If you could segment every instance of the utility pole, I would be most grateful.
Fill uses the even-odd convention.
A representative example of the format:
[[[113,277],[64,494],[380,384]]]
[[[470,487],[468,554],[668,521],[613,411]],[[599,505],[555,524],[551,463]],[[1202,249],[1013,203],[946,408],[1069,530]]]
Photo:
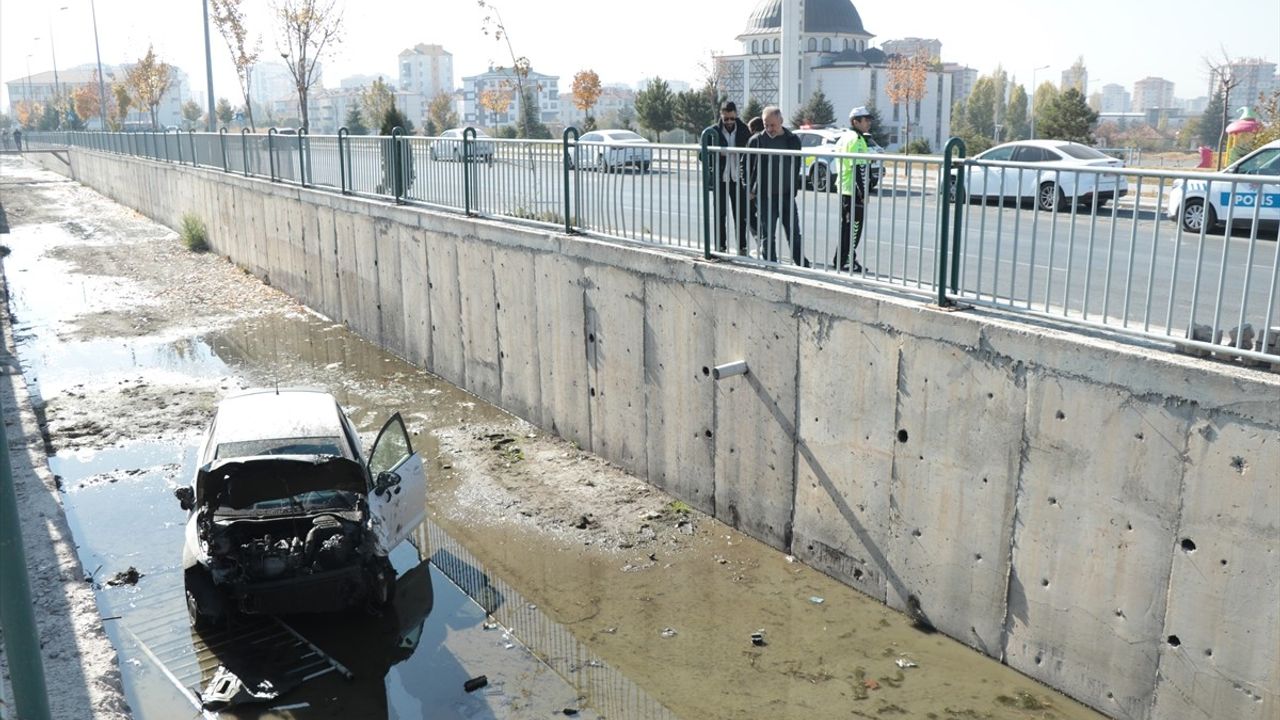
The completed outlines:
[[[92,18],[94,30],[95,45],[100,93],[99,98],[101,130],[104,132],[108,130],[105,109],[108,101],[105,92],[105,85],[101,61],[99,40],[96,19],[96,9],[94,0],[90,0]]]
[[[207,128],[209,132],[214,132],[216,128],[215,107],[211,58],[211,51],[209,25],[208,0],[203,0],[204,34],[206,57],[207,83]]]

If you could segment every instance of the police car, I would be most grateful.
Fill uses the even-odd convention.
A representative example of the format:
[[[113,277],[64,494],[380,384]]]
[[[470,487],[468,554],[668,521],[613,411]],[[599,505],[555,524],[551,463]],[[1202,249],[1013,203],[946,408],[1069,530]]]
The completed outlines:
[[[1226,223],[1229,217],[1234,227],[1248,227],[1257,219],[1262,224],[1275,225],[1280,222],[1280,139],[1266,144],[1224,169],[1222,173],[1207,174],[1205,179],[1181,179],[1174,182],[1166,209],[1166,216],[1179,222],[1186,232],[1199,233],[1205,226],[1210,231]],[[1239,178],[1234,181],[1227,176],[1252,176],[1257,179]]]

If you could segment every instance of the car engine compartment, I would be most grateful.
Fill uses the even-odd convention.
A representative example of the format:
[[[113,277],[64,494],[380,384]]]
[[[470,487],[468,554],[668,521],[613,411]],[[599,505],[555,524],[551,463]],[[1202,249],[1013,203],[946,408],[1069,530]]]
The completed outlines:
[[[214,581],[219,584],[252,584],[325,573],[365,565],[374,552],[372,539],[360,521],[360,513],[325,512],[315,514],[273,518],[218,519],[208,523],[206,548]]]

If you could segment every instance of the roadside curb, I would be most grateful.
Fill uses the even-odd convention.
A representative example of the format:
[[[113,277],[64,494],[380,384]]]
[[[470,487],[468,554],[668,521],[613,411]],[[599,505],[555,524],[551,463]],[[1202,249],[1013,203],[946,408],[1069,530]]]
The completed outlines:
[[[102,625],[94,591],[85,576],[48,461],[40,426],[17,354],[4,263],[0,259],[0,327],[4,333],[0,349],[0,397],[18,507],[27,572],[39,640],[51,718],[125,719],[131,717],[123,691],[116,652]],[[0,697],[11,698],[8,664],[0,645],[0,681],[5,687]]]

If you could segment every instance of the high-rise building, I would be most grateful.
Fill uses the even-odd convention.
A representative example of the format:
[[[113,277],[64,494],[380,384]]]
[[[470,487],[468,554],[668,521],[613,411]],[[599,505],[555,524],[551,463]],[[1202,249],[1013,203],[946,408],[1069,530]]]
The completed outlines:
[[[1174,83],[1158,77],[1148,77],[1134,83],[1132,110],[1138,112],[1142,112],[1152,109],[1174,108],[1173,94],[1174,90]]]
[[[941,56],[941,41],[937,39],[929,39],[912,37],[885,41],[881,45],[882,50],[888,55],[900,55],[908,57],[921,55],[930,60],[938,60]]]
[[[440,93],[450,93],[454,90],[453,77],[453,59],[451,54],[439,45],[420,44],[399,53],[399,89],[404,92],[415,93],[429,99]]]
[[[293,96],[296,104],[296,90],[294,80],[287,66],[278,62],[261,62],[252,66],[250,77],[250,98],[254,103],[269,107],[273,101]]]
[[[490,67],[485,73],[462,78],[463,102],[462,124],[474,124],[492,127],[516,123],[521,115],[521,100],[516,76],[510,68],[497,69]],[[521,81],[529,94],[537,98],[539,109],[538,117],[542,123],[558,124],[561,109],[557,76],[544,75],[531,70]]]
[[[1088,72],[1082,61],[1078,61],[1068,69],[1063,71],[1061,77],[1060,90],[1065,91],[1070,88],[1074,88],[1079,91],[1082,95],[1086,94],[1088,85]]]
[[[1280,87],[1280,80],[1277,76],[1277,63],[1255,58],[1232,63],[1229,67],[1230,76],[1235,84],[1231,92],[1230,105],[1233,112],[1241,106],[1254,106],[1259,104],[1259,98],[1265,100]],[[1215,95],[1218,89],[1211,79],[1210,96]]]
[[[1102,86],[1100,94],[1100,104],[1098,111],[1104,113],[1121,113],[1130,111],[1131,99],[1130,94],[1122,85],[1111,83]]]

